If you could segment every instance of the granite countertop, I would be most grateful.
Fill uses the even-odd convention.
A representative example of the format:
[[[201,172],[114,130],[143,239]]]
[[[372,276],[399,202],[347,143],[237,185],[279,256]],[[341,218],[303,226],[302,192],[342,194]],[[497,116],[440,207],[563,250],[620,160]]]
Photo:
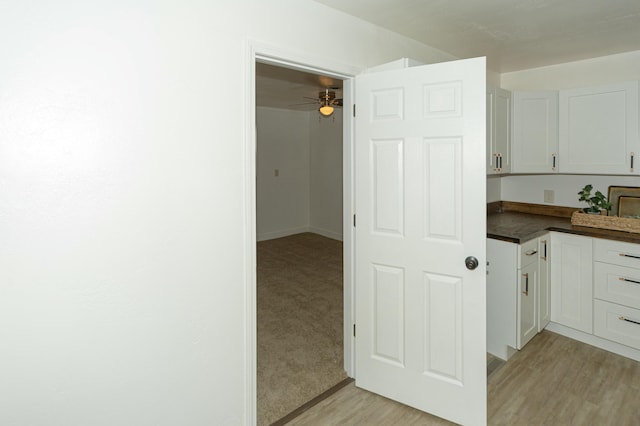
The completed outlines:
[[[570,217],[561,217],[542,214],[540,210],[531,209],[534,213],[528,213],[499,208],[494,210],[488,208],[487,221],[487,237],[519,244],[540,236],[549,231],[561,232],[597,238],[602,238],[634,243],[640,243],[640,234],[627,232],[572,225]]]

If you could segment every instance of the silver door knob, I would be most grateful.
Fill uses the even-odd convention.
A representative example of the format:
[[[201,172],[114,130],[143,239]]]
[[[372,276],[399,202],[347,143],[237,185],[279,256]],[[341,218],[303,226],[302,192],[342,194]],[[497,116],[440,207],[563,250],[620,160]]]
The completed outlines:
[[[465,259],[465,264],[468,270],[473,270],[477,268],[479,264],[478,259],[472,256],[470,256]]]

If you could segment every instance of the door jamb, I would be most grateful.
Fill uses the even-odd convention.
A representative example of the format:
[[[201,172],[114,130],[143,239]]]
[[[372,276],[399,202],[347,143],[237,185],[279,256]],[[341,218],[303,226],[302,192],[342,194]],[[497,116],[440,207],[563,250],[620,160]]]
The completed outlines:
[[[355,281],[354,277],[355,235],[354,223],[355,205],[353,172],[354,150],[354,118],[352,113],[354,100],[354,78],[361,70],[355,67],[334,62],[321,57],[281,49],[252,40],[246,42],[245,76],[246,80],[245,105],[244,161],[245,177],[244,193],[245,227],[244,241],[245,275],[245,411],[244,424],[256,424],[257,374],[257,353],[256,272],[257,263],[255,249],[257,240],[256,235],[256,120],[255,113],[256,109],[255,64],[261,62],[293,69],[327,75],[344,80],[343,87],[343,262],[344,315],[343,325],[344,367],[349,377],[355,377],[355,343],[354,338],[355,310],[354,301]]]

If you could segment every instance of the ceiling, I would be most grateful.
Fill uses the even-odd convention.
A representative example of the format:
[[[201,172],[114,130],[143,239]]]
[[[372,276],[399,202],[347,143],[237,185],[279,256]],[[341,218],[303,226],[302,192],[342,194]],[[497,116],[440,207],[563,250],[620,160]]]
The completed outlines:
[[[623,52],[640,50],[640,0],[366,0],[314,0],[321,3],[411,38],[460,58],[487,56],[488,69],[502,73],[609,55]],[[342,97],[342,81],[329,77],[258,63],[256,71],[257,105],[302,110],[312,110],[318,108],[315,104],[297,105],[309,101],[306,97],[317,98],[319,91],[327,87],[338,87],[337,98]]]
[[[319,105],[312,100],[318,98],[319,92],[327,88],[334,90],[337,98],[342,98],[343,81],[331,77],[304,72],[276,66],[262,63],[256,63],[256,106],[262,106],[307,111],[318,109]]]
[[[414,39],[462,59],[486,55],[489,69],[501,73],[602,56],[629,51],[640,50],[640,0],[399,0],[315,0],[315,1]]]

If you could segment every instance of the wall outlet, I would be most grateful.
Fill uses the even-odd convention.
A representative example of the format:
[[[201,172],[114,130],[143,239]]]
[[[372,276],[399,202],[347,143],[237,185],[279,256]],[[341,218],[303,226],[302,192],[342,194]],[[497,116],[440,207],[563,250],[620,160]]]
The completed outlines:
[[[546,190],[545,188],[544,193],[544,202],[547,203],[554,203],[555,199],[555,195],[554,190]]]

